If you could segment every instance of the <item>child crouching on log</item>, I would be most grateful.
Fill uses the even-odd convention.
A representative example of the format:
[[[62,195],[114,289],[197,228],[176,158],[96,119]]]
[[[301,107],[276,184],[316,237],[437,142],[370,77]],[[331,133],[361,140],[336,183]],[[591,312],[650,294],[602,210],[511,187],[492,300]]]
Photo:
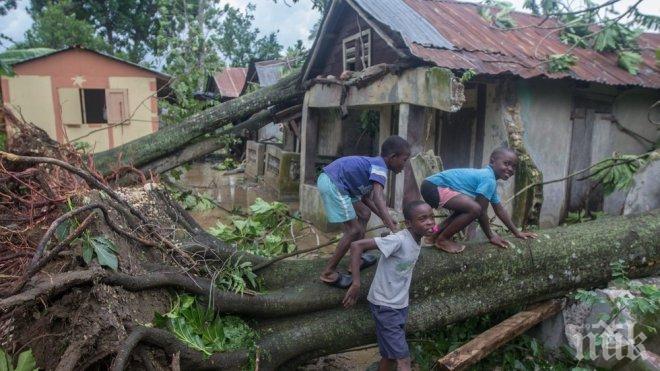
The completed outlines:
[[[414,201],[405,205],[403,211],[405,222],[407,228],[385,237],[359,240],[351,243],[351,261],[352,283],[343,301],[344,308],[354,306],[360,290],[360,263],[362,252],[378,248],[382,255],[378,262],[376,272],[367,297],[372,315],[376,323],[376,335],[381,357],[378,370],[389,370],[396,364],[398,371],[411,370],[410,352],[405,337],[405,325],[407,320],[409,299],[409,291],[413,270],[421,249],[421,238],[432,234],[435,223],[432,208],[422,201]]]
[[[481,228],[492,244],[505,248],[509,245],[506,240],[491,231],[487,213],[489,201],[492,206],[497,217],[502,221],[515,237],[523,239],[536,238],[536,234],[517,230],[510,217],[500,202],[497,192],[497,179],[507,180],[514,174],[517,164],[517,156],[511,148],[498,148],[491,153],[489,165],[481,169],[453,169],[440,172],[425,179],[422,183],[420,190],[423,199],[433,208],[443,207],[454,212],[439,225],[432,237],[437,248],[449,253],[461,253],[465,247],[452,241],[451,237],[466,227],[477,218]]]

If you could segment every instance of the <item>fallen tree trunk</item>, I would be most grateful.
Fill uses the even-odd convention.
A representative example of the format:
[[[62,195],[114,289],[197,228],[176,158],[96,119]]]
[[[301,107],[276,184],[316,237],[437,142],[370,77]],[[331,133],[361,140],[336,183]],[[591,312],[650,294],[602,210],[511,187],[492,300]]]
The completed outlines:
[[[164,127],[158,131],[125,144],[94,155],[95,168],[102,174],[109,174],[114,168],[126,165],[141,168],[199,141],[205,134],[209,134],[220,128],[233,122],[240,122],[270,106],[276,106],[284,108],[289,105],[301,103],[304,90],[299,85],[300,73],[296,72],[282,79],[275,84],[257,91],[215,106],[192,116],[182,122]]]
[[[119,360],[133,368],[149,368],[141,363],[145,341],[157,361],[178,352],[182,369],[239,369],[255,357],[247,348],[205,357],[193,350],[183,352],[185,345],[165,331],[140,330],[142,325],[153,321],[154,312],[167,313],[172,290],[209,298],[217,312],[237,314],[249,320],[260,335],[257,343],[260,369],[289,368],[311,358],[370,343],[375,340],[375,329],[365,299],[375,266],[364,271],[364,283],[357,307],[347,310],[340,307],[345,291],[319,283],[318,276],[325,264],[325,259],[278,261],[258,271],[265,293],[242,295],[219,291],[211,283],[229,260],[238,258],[255,266],[265,262],[264,258],[241,252],[205,233],[189,215],[153,186],[114,190],[92,179],[82,170],[49,159],[29,158],[23,162],[56,165],[88,180],[88,187],[104,191],[80,194],[79,200],[87,205],[106,204],[114,227],[104,218],[97,218],[90,235],[103,235],[117,245],[118,273],[102,269],[98,265],[81,263],[81,250],[73,247],[67,256],[55,257],[16,294],[0,299],[0,323],[10,315],[14,323],[0,328],[12,330],[12,336],[6,336],[19,348],[29,343],[42,368],[54,370],[53,360],[66,359],[66,365],[91,365],[104,357],[120,355]],[[607,218],[581,224],[540,231],[538,240],[516,241],[510,249],[500,249],[488,244],[470,244],[463,254],[449,255],[432,248],[423,249],[415,269],[411,289],[409,332],[426,331],[482,314],[561,296],[577,288],[590,288],[606,284],[611,277],[610,262],[623,261],[631,278],[657,274],[660,254],[660,213],[656,211],[640,216]],[[35,334],[56,334],[65,332],[69,335],[55,341],[45,338],[34,341]],[[160,238],[158,245],[139,242],[156,236]],[[138,238],[121,234],[129,228]],[[17,156],[4,156],[9,160],[19,160]],[[35,321],[35,310],[43,320]],[[95,341],[87,339],[86,335],[99,338]],[[91,352],[80,347],[93,347]]]

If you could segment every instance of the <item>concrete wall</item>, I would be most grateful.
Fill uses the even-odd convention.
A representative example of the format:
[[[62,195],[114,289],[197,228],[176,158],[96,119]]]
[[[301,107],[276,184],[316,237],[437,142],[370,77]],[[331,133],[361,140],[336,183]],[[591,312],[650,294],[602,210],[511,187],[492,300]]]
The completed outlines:
[[[569,161],[572,127],[572,121],[571,117],[573,93],[570,83],[560,81],[522,80],[518,82],[516,90],[521,109],[520,113],[524,128],[524,140],[528,151],[543,174],[543,181],[561,178],[567,175]],[[544,202],[541,210],[540,223],[541,227],[550,227],[558,224],[563,214],[566,201],[566,181],[544,186],[543,190]]]
[[[491,152],[495,149],[503,146],[507,146],[508,140],[502,117],[503,97],[503,93],[500,85],[494,84],[488,84],[486,92],[486,103],[484,133],[483,144],[482,163],[478,164],[474,163],[475,167],[482,167],[488,165]],[[514,188],[515,180],[513,176],[507,181],[498,181],[498,194],[501,200],[505,200],[511,197],[514,193]],[[511,214],[512,208],[512,202],[505,206],[507,211]],[[492,208],[488,211],[493,215]],[[476,138],[477,141],[481,139]]]
[[[52,93],[52,84],[50,76],[15,76],[10,78],[2,77],[3,103],[16,112],[18,118],[23,117],[29,122],[33,123],[37,126],[46,131],[51,138],[56,138],[56,132],[54,103]]]
[[[660,99],[660,92],[642,88],[625,91],[615,99],[612,108],[612,116],[624,127],[652,141],[657,142],[658,138],[657,126],[649,123],[649,115],[654,122],[660,122],[660,107],[656,107],[649,112],[650,107]],[[597,142],[595,137],[594,142],[600,144],[602,157],[594,159],[594,163],[605,157],[610,157],[614,151],[624,154],[640,154],[652,149],[653,145],[643,140],[638,139],[618,129],[615,124],[609,120],[602,123],[603,129],[611,134],[609,139],[600,135],[601,142]],[[628,190],[616,191],[610,195],[605,197],[603,208],[607,213],[617,215],[622,213]]]

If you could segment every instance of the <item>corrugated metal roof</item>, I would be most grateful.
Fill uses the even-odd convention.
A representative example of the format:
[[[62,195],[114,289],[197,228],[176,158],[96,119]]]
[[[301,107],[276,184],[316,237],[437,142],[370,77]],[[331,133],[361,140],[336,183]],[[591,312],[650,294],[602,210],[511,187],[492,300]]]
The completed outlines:
[[[548,73],[547,66],[543,61],[551,54],[563,54],[570,48],[561,42],[557,31],[528,26],[538,25],[543,18],[515,11],[511,15],[516,24],[515,29],[507,30],[495,28],[479,14],[479,4],[464,3],[447,0],[356,0],[359,4],[368,3],[373,7],[379,8],[375,14],[371,8],[362,8],[382,24],[390,25],[384,21],[392,21],[398,17],[409,19],[420,18],[425,20],[455,48],[453,49],[426,45],[414,41],[409,47],[411,54],[440,66],[453,69],[465,69],[472,68],[481,74],[497,75],[502,74],[512,74],[527,78],[542,76],[552,78],[561,78],[568,77],[579,80],[595,82],[611,85],[635,85],[653,88],[660,88],[660,75],[655,64],[655,50],[660,48],[660,34],[645,33],[638,41],[642,50],[643,61],[638,74],[634,76],[618,66],[616,53],[601,53],[588,49],[576,48],[572,52],[579,60],[567,73]],[[410,15],[392,14],[385,19],[381,14],[393,8],[397,2],[406,4],[407,9],[397,5],[396,10],[409,9]],[[547,20],[542,27],[556,25],[553,20]],[[380,8],[377,4],[387,3],[387,7]]]
[[[413,9],[403,1],[399,0],[352,0],[361,8],[381,23],[386,25],[395,31],[400,33],[406,43],[409,47],[413,43],[431,47],[447,49],[453,49],[452,44],[441,34],[425,19],[418,16]]]
[[[214,79],[219,92],[222,97],[235,98],[240,96],[246,83],[247,68],[237,67],[228,67],[214,75]]]

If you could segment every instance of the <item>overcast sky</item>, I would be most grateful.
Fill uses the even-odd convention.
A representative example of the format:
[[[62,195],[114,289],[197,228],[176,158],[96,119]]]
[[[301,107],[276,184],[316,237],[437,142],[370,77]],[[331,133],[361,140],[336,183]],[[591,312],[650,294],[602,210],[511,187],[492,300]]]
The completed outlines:
[[[309,31],[320,15],[318,11],[311,9],[311,0],[301,0],[297,3],[287,6],[284,0],[279,0],[277,4],[270,0],[222,0],[242,10],[250,2],[256,5],[254,25],[264,33],[278,31],[278,40],[285,48],[295,43],[296,39],[302,39],[307,47],[312,43],[308,41]],[[0,19],[0,31],[17,41],[22,40],[25,32],[32,23],[31,17],[25,12],[25,8],[29,2],[28,0],[19,0],[18,8]],[[649,14],[660,15],[660,0],[643,0],[640,6],[640,10]],[[624,10],[635,2],[635,0],[623,0],[616,4],[618,9]],[[525,0],[508,0],[515,5],[517,9],[522,10],[522,4]],[[608,0],[596,0],[597,4]],[[0,46],[0,50],[4,49],[6,45]]]

